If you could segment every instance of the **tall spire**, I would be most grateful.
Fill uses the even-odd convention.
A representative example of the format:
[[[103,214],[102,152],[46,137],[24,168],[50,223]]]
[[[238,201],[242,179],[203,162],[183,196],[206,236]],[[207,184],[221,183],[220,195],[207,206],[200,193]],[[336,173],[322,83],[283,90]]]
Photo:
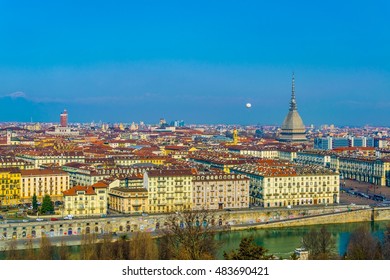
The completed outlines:
[[[293,71],[292,78],[292,91],[290,105],[290,111],[298,110],[297,109],[295,94],[295,82],[294,73]]]

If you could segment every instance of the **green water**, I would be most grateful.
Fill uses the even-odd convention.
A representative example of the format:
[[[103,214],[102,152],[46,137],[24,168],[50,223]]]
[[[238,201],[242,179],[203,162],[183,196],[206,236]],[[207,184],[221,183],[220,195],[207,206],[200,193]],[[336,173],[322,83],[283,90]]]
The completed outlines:
[[[318,230],[323,226],[319,225],[314,226],[294,227],[291,228],[275,229],[249,230],[224,233],[219,233],[217,239],[223,242],[221,249],[218,254],[218,259],[223,259],[223,252],[232,250],[238,248],[241,238],[246,237],[253,236],[256,243],[264,247],[269,250],[269,252],[279,257],[288,258],[293,252],[297,248],[301,246],[302,236],[306,233],[313,229]],[[367,226],[375,236],[382,240],[386,225],[390,224],[390,221],[384,221],[375,223],[367,222],[340,224],[325,225],[328,231],[332,234],[336,241],[336,245],[339,255],[343,255],[346,251],[351,233],[359,227],[362,226]]]

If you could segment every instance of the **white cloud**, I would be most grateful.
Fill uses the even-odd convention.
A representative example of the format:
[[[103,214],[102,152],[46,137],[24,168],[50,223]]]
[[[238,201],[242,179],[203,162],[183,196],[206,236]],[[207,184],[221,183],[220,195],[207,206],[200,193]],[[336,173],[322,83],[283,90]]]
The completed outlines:
[[[18,92],[14,92],[9,94],[4,95],[12,98],[25,98],[27,97],[25,93],[20,91],[16,91]]]

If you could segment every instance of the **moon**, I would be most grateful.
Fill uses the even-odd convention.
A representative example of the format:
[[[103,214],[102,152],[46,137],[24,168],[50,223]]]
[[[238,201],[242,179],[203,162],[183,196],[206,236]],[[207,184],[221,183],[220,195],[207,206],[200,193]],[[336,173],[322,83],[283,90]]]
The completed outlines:
[[[246,108],[251,108],[252,104],[251,106],[251,103],[246,103],[245,107],[246,105]]]

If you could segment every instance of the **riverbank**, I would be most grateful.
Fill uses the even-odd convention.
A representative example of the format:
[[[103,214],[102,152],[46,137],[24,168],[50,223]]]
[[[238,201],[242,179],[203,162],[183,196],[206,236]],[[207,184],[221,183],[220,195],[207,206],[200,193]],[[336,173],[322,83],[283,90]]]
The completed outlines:
[[[390,207],[385,208],[383,207],[372,208],[367,205],[339,205],[335,206],[331,206],[311,208],[305,207],[298,207],[290,209],[285,208],[263,209],[255,209],[236,211],[222,211],[213,213],[217,225],[220,224],[219,229],[234,231],[253,229],[282,228],[299,227],[304,226],[328,224],[344,224],[348,223],[382,221],[390,220]],[[0,242],[0,250],[7,250],[10,241],[16,239],[17,249],[23,249],[28,240],[32,240],[34,247],[38,247],[40,238],[43,235],[48,236],[54,245],[59,246],[63,240],[70,245],[79,245],[81,242],[81,237],[83,233],[110,234],[117,236],[126,235],[131,236],[132,232],[143,231],[147,231],[156,236],[163,227],[166,215],[152,215],[144,217],[111,217],[96,219],[86,219],[68,220],[22,223],[9,223],[0,225],[0,234],[5,233],[7,238],[3,238]],[[156,227],[160,224],[160,228]]]
[[[269,254],[273,254],[279,258],[287,259],[297,247],[301,247],[302,236],[313,230],[319,230],[322,225],[312,225],[310,226],[300,226],[280,228],[247,229],[243,230],[231,231],[217,232],[215,237],[221,244],[218,250],[217,259],[223,259],[223,252],[229,252],[232,250],[237,249],[242,238],[247,237],[253,237],[256,244],[260,245],[267,249]],[[383,239],[383,234],[389,221],[378,221],[376,222],[366,222],[338,224],[328,224],[327,229],[335,239],[337,253],[341,256],[346,252],[351,233],[363,226],[368,228],[379,240]],[[79,259],[80,249],[80,245],[70,240],[68,244],[71,255],[70,258],[75,260]],[[0,251],[0,260],[6,259],[6,252]]]

